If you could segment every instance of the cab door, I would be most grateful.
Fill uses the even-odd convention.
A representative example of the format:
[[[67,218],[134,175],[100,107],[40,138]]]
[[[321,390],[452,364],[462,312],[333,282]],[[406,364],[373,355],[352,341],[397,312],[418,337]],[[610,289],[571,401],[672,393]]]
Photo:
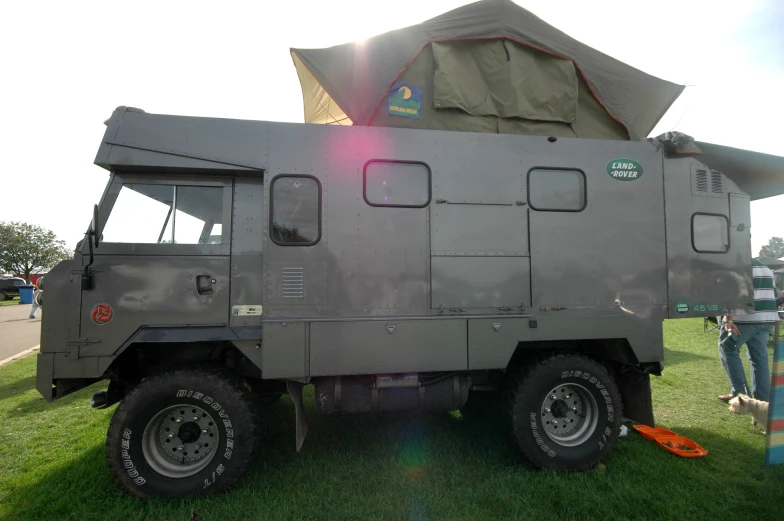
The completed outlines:
[[[197,176],[166,176],[159,174],[139,175],[115,175],[102,204],[99,214],[101,241],[95,252],[89,271],[92,275],[92,287],[82,290],[80,317],[80,336],[85,345],[81,349],[81,354],[112,354],[141,328],[163,326],[221,325],[229,323],[230,279],[230,237],[232,180],[228,178],[209,178]],[[86,243],[82,248],[85,260],[90,257]],[[177,340],[164,337],[162,332],[161,341]]]

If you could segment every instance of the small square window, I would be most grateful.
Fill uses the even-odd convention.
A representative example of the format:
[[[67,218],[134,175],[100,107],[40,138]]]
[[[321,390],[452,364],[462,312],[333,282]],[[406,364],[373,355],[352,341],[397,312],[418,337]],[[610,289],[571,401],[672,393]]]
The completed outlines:
[[[692,218],[692,241],[694,250],[701,253],[726,253],[729,249],[729,227],[727,217],[723,215],[711,214],[694,214]]]
[[[319,242],[321,234],[321,185],[315,177],[302,175],[279,175],[272,180],[271,197],[271,214],[270,237],[276,244],[284,246],[311,246]]]
[[[419,162],[389,161],[373,160],[366,164],[364,170],[364,196],[367,203],[372,206],[422,208],[428,205],[431,197],[430,184],[430,169],[426,164]]]
[[[575,212],[582,211],[586,205],[586,196],[585,175],[582,171],[571,169],[536,168],[529,171],[528,176],[528,197],[530,208],[539,211],[556,211]]]

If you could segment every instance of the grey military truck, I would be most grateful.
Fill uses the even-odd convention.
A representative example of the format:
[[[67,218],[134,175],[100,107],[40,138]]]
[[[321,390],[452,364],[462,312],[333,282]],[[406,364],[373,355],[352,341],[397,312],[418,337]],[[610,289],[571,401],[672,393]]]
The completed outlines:
[[[615,141],[371,127],[295,124],[159,115],[121,106],[111,114],[95,162],[112,173],[86,236],[72,260],[61,262],[48,274],[37,377],[37,389],[48,401],[106,379],[109,388],[92,396],[94,407],[118,404],[108,431],[107,458],[121,485],[134,494],[176,497],[225,489],[239,480],[264,436],[257,426],[265,405],[289,393],[296,409],[297,450],[307,431],[302,399],[303,386],[312,384],[319,414],[460,410],[471,395],[505,390],[515,445],[538,467],[583,470],[605,458],[617,439],[622,417],[654,425],[649,375],[662,373],[663,361],[662,319],[744,313],[753,308],[748,194],[731,179],[665,139]]]
[[[110,117],[94,163],[110,171],[109,182],[73,260],[60,263],[48,274],[36,387],[48,401],[106,379],[109,387],[91,398],[96,408],[118,404],[108,430],[107,458],[122,487],[136,495],[178,497],[224,490],[240,479],[265,435],[258,429],[265,405],[289,394],[295,410],[297,451],[307,435],[302,388],[312,384],[317,412],[324,415],[465,409],[475,398],[504,391],[514,445],[538,467],[573,470],[590,467],[609,455],[624,417],[653,426],[650,377],[663,371],[663,319],[741,314],[753,309],[749,200],[781,194],[782,159],[699,142],[679,133],[645,139],[684,87],[655,78],[574,40],[508,0],[484,0],[416,25],[329,49],[291,49],[303,92],[304,124],[157,115],[121,106]]]

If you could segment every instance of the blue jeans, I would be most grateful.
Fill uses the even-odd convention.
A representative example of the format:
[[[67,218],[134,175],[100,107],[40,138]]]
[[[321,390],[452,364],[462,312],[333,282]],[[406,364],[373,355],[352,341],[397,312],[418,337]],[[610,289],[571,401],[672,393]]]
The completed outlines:
[[[773,328],[773,324],[746,324],[735,322],[741,336],[733,337],[722,327],[719,339],[719,356],[732,387],[732,394],[746,394],[760,400],[769,401],[770,387],[770,372],[769,368],[767,344],[769,336]],[[740,348],[744,343],[747,347],[747,356],[749,361],[752,383],[751,392],[749,392],[747,381],[740,357]]]

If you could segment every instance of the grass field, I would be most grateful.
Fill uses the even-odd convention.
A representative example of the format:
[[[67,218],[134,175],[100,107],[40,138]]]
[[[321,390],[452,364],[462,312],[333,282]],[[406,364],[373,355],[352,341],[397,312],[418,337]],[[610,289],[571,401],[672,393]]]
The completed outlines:
[[[20,305],[19,304],[19,299],[17,298],[10,298],[0,302],[0,306]]]
[[[314,409],[312,391],[307,398],[310,433],[301,453],[295,453],[293,407],[288,398],[269,409],[266,419],[266,441],[255,464],[236,490],[214,497],[172,502],[138,500],[124,495],[114,483],[104,460],[104,437],[112,410],[93,411],[87,401],[98,385],[48,405],[34,389],[35,358],[27,358],[0,369],[0,520],[190,520],[192,510],[203,521],[310,519],[316,520],[369,519],[453,520],[538,519],[552,521],[576,519],[777,520],[784,504],[784,467],[763,467],[765,436],[744,417],[730,414],[716,396],[729,390],[717,356],[716,333],[702,333],[702,320],[681,320],[665,323],[665,376],[653,378],[654,405],[658,424],[694,439],[710,452],[706,458],[680,459],[632,432],[620,440],[603,467],[580,473],[557,473],[534,470],[521,461],[507,441],[503,421],[472,422],[450,414],[336,419],[319,418]]]

